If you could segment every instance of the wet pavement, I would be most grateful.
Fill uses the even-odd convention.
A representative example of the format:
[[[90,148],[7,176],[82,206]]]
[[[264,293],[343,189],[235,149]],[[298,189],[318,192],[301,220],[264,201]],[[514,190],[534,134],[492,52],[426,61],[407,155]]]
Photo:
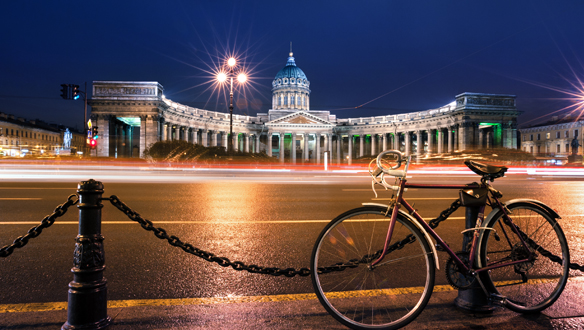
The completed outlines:
[[[316,298],[290,301],[246,302],[225,300],[224,302],[201,304],[119,307],[108,309],[108,315],[113,319],[108,329],[113,330],[140,329],[347,329],[329,316]],[[529,330],[548,329],[584,329],[584,307],[581,296],[584,291],[584,278],[577,277],[571,279],[559,300],[551,307],[539,314],[529,315],[517,314],[499,306],[491,313],[475,313],[461,310],[452,303],[457,296],[457,291],[434,292],[430,302],[421,315],[404,329],[521,329]],[[65,309],[56,311],[0,313],[0,329],[59,329],[67,319],[67,313]]]

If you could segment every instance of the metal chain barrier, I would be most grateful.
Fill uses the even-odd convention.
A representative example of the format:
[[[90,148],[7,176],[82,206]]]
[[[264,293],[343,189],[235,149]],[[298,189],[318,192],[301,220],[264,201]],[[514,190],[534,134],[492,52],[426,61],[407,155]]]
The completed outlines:
[[[39,225],[33,227],[28,230],[27,234],[20,236],[14,240],[12,244],[0,248],[0,257],[7,257],[12,254],[15,248],[21,248],[28,243],[29,239],[34,238],[38,236],[42,233],[42,230],[49,227],[54,223],[56,219],[64,215],[67,211],[70,206],[77,204],[79,200],[77,194],[73,194],[68,197],[66,202],[56,207],[53,213],[50,215],[45,216]]]
[[[143,218],[136,212],[131,209],[116,196],[112,195],[109,199],[111,204],[127,215],[133,221],[137,222],[145,229],[153,232],[156,237],[160,239],[166,239],[170,245],[180,248],[186,252],[201,258],[207,261],[216,263],[223,267],[229,266],[238,271],[246,271],[251,273],[264,274],[275,276],[279,276],[283,275],[287,277],[293,277],[297,275],[302,276],[309,276],[311,271],[307,268],[302,268],[298,270],[291,268],[282,269],[274,267],[264,267],[256,265],[247,265],[240,261],[231,261],[225,257],[220,257],[210,252],[199,249],[188,243],[184,243],[177,237],[173,235],[168,235],[165,229],[154,227],[152,222]]]

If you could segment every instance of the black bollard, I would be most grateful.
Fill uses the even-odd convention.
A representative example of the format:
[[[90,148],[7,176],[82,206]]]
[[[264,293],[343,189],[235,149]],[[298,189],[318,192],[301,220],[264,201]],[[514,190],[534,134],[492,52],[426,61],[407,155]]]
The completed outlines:
[[[62,326],[62,330],[83,329],[103,329],[111,323],[111,319],[107,314],[107,282],[103,275],[105,267],[103,240],[101,233],[101,216],[103,185],[100,181],[91,180],[78,183],[79,203],[79,231],[76,240],[74,255],[74,266],[71,270],[73,274],[73,281],[69,283],[68,298],[68,309],[67,322]]]
[[[491,305],[487,296],[479,283],[475,280],[473,284],[467,290],[458,290],[458,295],[454,302],[455,302],[456,306],[462,309],[473,312],[492,312],[495,307]],[[465,229],[474,228],[481,207],[466,207],[465,216]],[[470,242],[472,242],[474,231],[469,231],[464,234],[463,241],[463,251],[467,251]]]

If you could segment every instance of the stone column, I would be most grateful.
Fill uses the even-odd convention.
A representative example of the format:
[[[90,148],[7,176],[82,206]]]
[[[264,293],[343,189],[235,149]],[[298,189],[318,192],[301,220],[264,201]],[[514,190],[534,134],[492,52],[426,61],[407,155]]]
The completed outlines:
[[[254,152],[256,153],[260,153],[260,139],[261,135],[260,133],[256,133],[255,138],[255,146],[256,144]]]
[[[452,153],[453,151],[453,144],[454,146],[453,139],[453,127],[448,127],[447,130],[448,130],[447,134],[448,138],[448,153]]]
[[[208,131],[206,130],[202,130],[201,135],[201,145],[205,147],[208,147]]]
[[[139,155],[141,158],[144,157],[144,152],[147,147],[154,143],[158,141],[158,116],[144,115],[140,117],[140,134]],[[102,150],[101,154],[100,152],[99,143],[97,151],[98,156],[109,156],[109,147],[106,143],[102,143],[107,150]],[[100,121],[98,118],[97,123],[98,127],[100,127],[101,134],[104,142],[106,141],[104,133],[106,127],[109,127],[109,123],[101,123],[105,126],[100,126]]]
[[[394,150],[396,150],[400,151],[400,133],[395,132],[393,136],[394,138]]]
[[[97,148],[97,157],[110,157],[109,145],[110,147],[110,136],[109,132],[111,116],[107,115],[101,115],[96,118],[96,125],[99,129],[99,133],[100,137],[98,141]],[[157,141],[157,140],[154,136],[151,141],[147,140],[147,142],[153,143]],[[141,155],[143,155],[143,149],[141,144]],[[157,134],[157,132],[152,132],[152,134]],[[143,134],[141,129],[141,136]]]
[[[228,132],[222,132],[222,137],[223,141],[222,143],[222,147],[225,148],[226,151],[228,151]]]
[[[285,133],[281,132],[279,134],[279,150],[280,148],[279,156],[280,162],[283,163],[284,161],[284,134]]]
[[[407,131],[405,133],[404,131],[405,137],[405,156],[407,157],[411,155],[411,132]]]
[[[172,135],[172,125],[173,127],[172,123],[168,123],[167,130],[167,136],[168,140],[166,141],[171,141],[173,140]]]
[[[376,154],[376,144],[377,134],[371,134],[371,156],[375,156]]]
[[[294,132],[292,132],[292,144],[290,152],[291,152],[291,161],[294,165],[296,162],[296,149],[297,151],[296,144],[296,133]]]
[[[273,156],[272,144],[273,136],[272,132],[268,132],[267,135],[267,141],[266,146],[267,150],[266,151],[268,156],[271,157]]]
[[[250,135],[251,134],[247,133],[245,135],[245,149],[244,149],[246,153],[249,153],[250,149],[249,146],[250,148]]]
[[[444,139],[443,128],[439,128],[437,129],[438,133],[438,148],[437,153],[439,154],[441,154],[445,151],[443,151],[444,147]]]
[[[162,141],[167,141],[168,139],[168,132],[167,125],[169,124],[163,124],[161,128],[162,132]]]
[[[304,161],[304,162],[308,162],[309,160],[309,147],[308,143],[309,135],[306,133],[303,134],[304,142],[304,147],[303,151],[304,157],[303,155]]]
[[[433,142],[434,138],[434,134],[432,129],[429,129],[427,130],[428,134],[428,146],[427,155],[432,155],[434,150],[434,146]]]
[[[359,157],[363,157],[364,155],[364,141],[366,137],[366,135],[364,134],[360,134],[359,137],[360,144],[359,147]],[[352,139],[352,136],[351,137]],[[351,156],[352,158],[352,155]]]
[[[315,148],[316,156],[315,158],[316,164],[320,164],[320,139],[321,137],[319,133],[315,133]]]
[[[417,130],[416,133],[417,140],[416,157],[418,157],[419,158],[422,154],[424,146],[423,139],[423,133],[421,130]]]
[[[181,128],[183,132],[183,140],[187,142],[188,142],[188,127],[184,127],[185,126],[181,127]]]
[[[381,136],[382,142],[382,146],[383,150],[382,151],[388,150],[387,149],[387,140],[388,136],[387,133],[383,133]]]
[[[232,141],[233,151],[235,152],[239,151],[239,143],[238,139],[239,133],[237,132],[233,132]]]
[[[348,137],[348,165],[350,165],[352,164],[353,148],[353,140],[354,136],[351,134],[349,134]],[[362,149],[362,141],[361,143],[361,151]],[[360,138],[361,140],[361,136],[360,134]]]
[[[484,139],[484,129],[478,128],[479,132],[478,137],[478,144],[477,149],[483,149]]]
[[[458,150],[463,151],[467,149],[467,143],[466,134],[468,130],[465,124],[467,123],[462,123],[459,125],[458,132]]]
[[[175,139],[176,140],[180,140],[180,126],[178,124],[174,127]]]
[[[340,164],[341,164],[341,148],[342,138],[340,134],[337,134],[337,140],[336,144],[337,150],[337,163]]]

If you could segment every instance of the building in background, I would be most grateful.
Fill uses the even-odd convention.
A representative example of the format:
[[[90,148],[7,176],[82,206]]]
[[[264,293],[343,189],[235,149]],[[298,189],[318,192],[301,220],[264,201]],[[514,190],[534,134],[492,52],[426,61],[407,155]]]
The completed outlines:
[[[29,120],[0,112],[0,156],[18,157],[35,156],[54,156],[59,154],[63,146],[63,139],[66,128],[59,125],[54,125],[38,120]],[[85,134],[79,132],[71,131],[72,135],[70,150],[75,153],[78,151],[83,152],[85,147]]]
[[[329,111],[310,109],[310,83],[305,73],[297,65],[291,52],[285,67],[277,73],[272,83],[272,109],[256,116],[233,115],[233,136],[229,137],[230,125],[229,113],[194,108],[172,101],[163,95],[163,86],[157,82],[119,81],[94,81],[91,101],[91,119],[99,128],[101,138],[97,147],[97,155],[103,157],[141,157],[146,147],[158,141],[173,140],[182,140],[206,146],[227,146],[230,137],[236,150],[258,153],[263,152],[284,162],[322,163],[325,155],[333,162],[351,164],[353,159],[377,154],[384,149],[399,149],[407,155],[422,157],[472,149],[493,148],[517,148],[517,111],[515,96],[500,94],[468,93],[457,95],[451,103],[430,110],[374,117],[338,118]]]
[[[559,163],[563,163],[567,162],[570,155],[582,155],[582,146],[584,142],[582,135],[582,131],[584,128],[584,122],[572,115],[562,116],[555,116],[548,122],[520,129],[521,143],[521,149],[538,157],[547,158],[550,162]]]

